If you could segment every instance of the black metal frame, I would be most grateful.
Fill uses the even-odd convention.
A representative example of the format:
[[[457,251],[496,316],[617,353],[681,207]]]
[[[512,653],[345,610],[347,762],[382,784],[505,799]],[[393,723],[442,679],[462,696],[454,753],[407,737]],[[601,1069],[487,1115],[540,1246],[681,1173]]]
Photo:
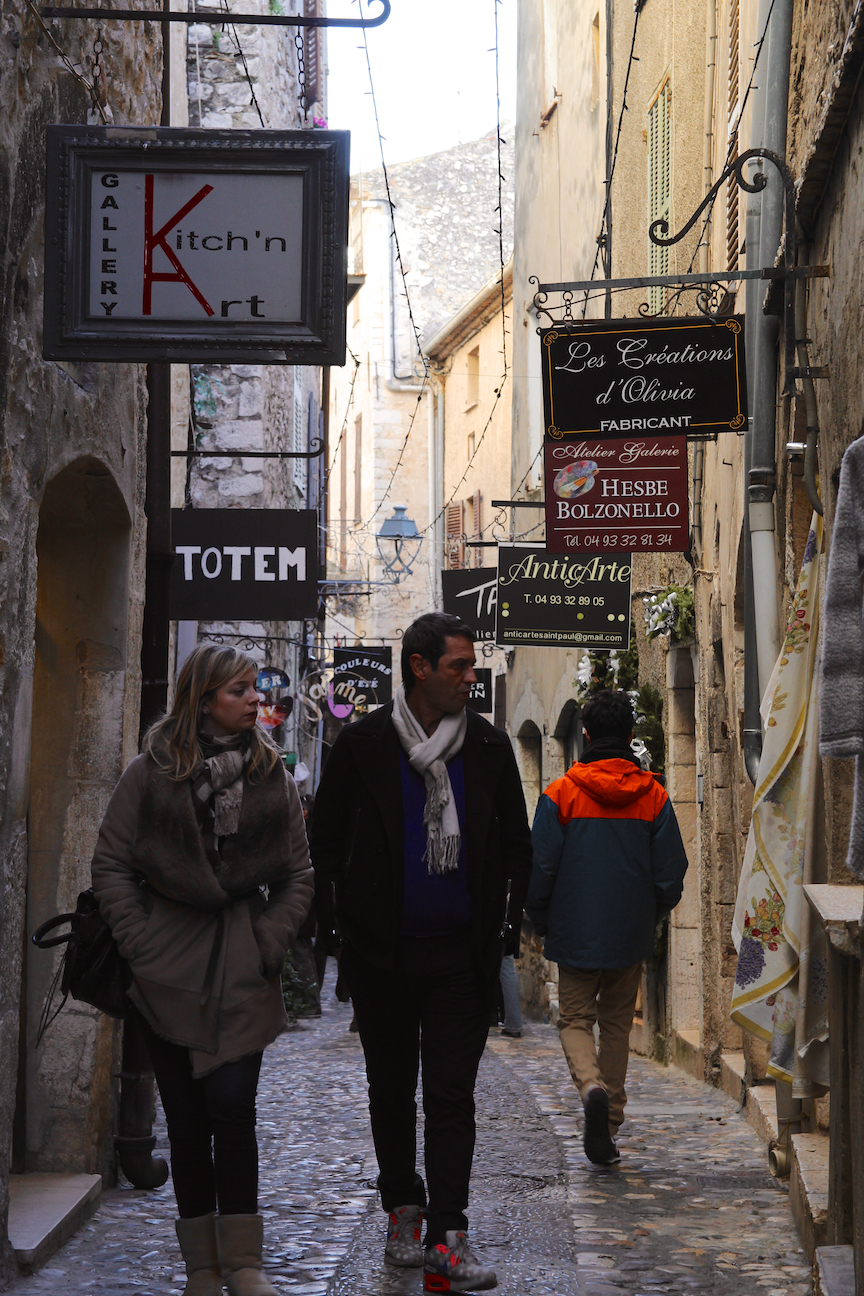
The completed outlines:
[[[54,125],[47,127],[47,175],[45,255],[44,358],[54,360],[141,361],[344,365],[346,324],[348,132],[321,131],[214,131],[201,129],[74,126]],[[88,315],[90,178],[92,171],[106,169],[173,172],[280,173],[303,176],[302,304],[300,322],[209,320],[193,321],[98,318]]]
[[[795,287],[797,279],[828,276],[831,268],[824,266],[795,266],[795,214],[796,194],[794,177],[782,157],[768,148],[751,148],[744,152],[726,167],[682,229],[676,234],[668,237],[669,225],[662,217],[649,226],[649,239],[658,246],[671,246],[681,241],[690,231],[703,213],[710,208],[722,186],[731,178],[747,193],[761,193],[769,183],[767,174],[760,170],[748,182],[742,170],[749,161],[761,160],[771,162],[778,172],[784,189],[784,225],[781,245],[783,265],[752,270],[578,281],[542,284],[537,276],[530,276],[528,281],[536,286],[533,304],[538,315],[545,315],[553,326],[577,321],[573,309],[577,295],[661,286],[676,288],[676,297],[687,291],[695,291],[698,312],[716,320],[723,317],[726,294],[723,284],[753,279],[768,281],[779,280],[783,285],[784,343],[783,396],[791,394],[795,378],[814,375],[795,367],[794,359],[795,339],[794,317]],[[638,307],[639,316],[646,317],[668,314],[668,304],[662,312],[651,312],[647,302]],[[549,294],[562,295],[561,304],[549,306]],[[559,319],[551,312],[561,312]],[[688,440],[698,439],[688,434]]]
[[[382,7],[382,12],[374,18],[362,19],[340,19],[297,15],[236,13],[223,10],[195,10],[190,12],[174,11],[167,9],[122,9],[58,6],[42,6],[39,11],[42,18],[49,18],[130,21],[153,21],[183,23],[190,25],[201,23],[219,24],[268,25],[307,28],[374,28],[386,21],[390,14],[390,0],[376,0]]]

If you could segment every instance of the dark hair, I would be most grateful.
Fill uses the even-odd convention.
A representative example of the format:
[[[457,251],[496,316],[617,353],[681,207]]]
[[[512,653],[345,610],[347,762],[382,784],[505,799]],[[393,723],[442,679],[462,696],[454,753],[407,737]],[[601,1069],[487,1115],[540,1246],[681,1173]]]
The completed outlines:
[[[475,638],[475,631],[454,615],[438,612],[431,612],[423,615],[415,620],[405,632],[402,639],[401,658],[402,680],[406,695],[412,691],[415,681],[410,662],[411,655],[418,654],[430,663],[436,671],[441,657],[446,651],[446,640],[449,635],[467,638],[473,643]]]
[[[596,692],[582,709],[582,724],[592,740],[611,737],[629,739],[634,727],[634,717],[630,699],[625,691],[604,689]]]

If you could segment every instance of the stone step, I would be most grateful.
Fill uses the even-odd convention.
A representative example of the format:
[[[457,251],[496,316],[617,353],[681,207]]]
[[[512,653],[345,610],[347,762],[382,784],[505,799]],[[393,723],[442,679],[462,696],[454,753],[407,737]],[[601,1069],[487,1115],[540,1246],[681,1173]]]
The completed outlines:
[[[852,1245],[836,1245],[817,1248],[814,1270],[814,1296],[854,1296],[855,1290],[854,1255]]]
[[[18,1262],[24,1272],[31,1272],[57,1251],[94,1212],[97,1206],[102,1186],[101,1176],[92,1174],[33,1173],[9,1176],[10,1191],[8,1235]]]

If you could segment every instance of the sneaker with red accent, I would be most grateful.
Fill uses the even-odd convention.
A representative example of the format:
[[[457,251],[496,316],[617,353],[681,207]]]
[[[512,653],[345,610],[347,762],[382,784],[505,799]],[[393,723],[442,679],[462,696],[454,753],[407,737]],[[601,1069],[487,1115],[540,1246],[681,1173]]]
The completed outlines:
[[[498,1286],[495,1271],[483,1264],[469,1246],[468,1237],[464,1231],[446,1231],[446,1243],[427,1247],[424,1256],[424,1291],[436,1293],[486,1291]]]
[[[385,1247],[385,1259],[392,1264],[404,1267],[421,1267],[424,1262],[424,1253],[421,1242],[422,1212],[420,1206],[408,1205],[395,1208],[389,1215],[387,1241]]]

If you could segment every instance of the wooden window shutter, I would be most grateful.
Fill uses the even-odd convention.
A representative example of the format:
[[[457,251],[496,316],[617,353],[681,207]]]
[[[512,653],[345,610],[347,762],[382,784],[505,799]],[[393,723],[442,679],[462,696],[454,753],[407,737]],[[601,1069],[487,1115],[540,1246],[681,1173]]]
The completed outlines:
[[[311,109],[314,104],[323,105],[324,94],[323,77],[323,28],[305,28],[303,32],[304,59],[306,86],[306,109]],[[303,0],[303,13],[305,17],[324,17],[324,0]]]
[[[668,222],[670,218],[671,174],[671,83],[667,76],[649,107],[647,140],[648,144],[648,186],[649,224],[661,218]],[[649,276],[665,275],[669,273],[669,249],[655,244],[649,240]],[[651,287],[648,293],[652,312],[660,312],[664,307],[668,298],[667,290],[662,287]]]
[[[445,557],[448,570],[465,568],[465,501],[458,501],[449,503],[446,512]]]
[[[740,111],[739,101],[740,87],[740,27],[739,0],[730,0],[728,42],[728,122],[730,137],[737,128]],[[731,175],[726,183],[726,254],[727,270],[734,271],[738,270],[740,241],[739,222],[739,187]],[[737,136],[736,134],[727,162],[733,161],[738,157]]]
[[[471,500],[473,520],[473,530],[472,539],[478,541],[482,540],[482,493],[479,489],[472,495]],[[478,567],[483,565],[481,549],[475,549],[471,551],[473,558],[473,566]],[[471,565],[470,558],[466,565]]]

